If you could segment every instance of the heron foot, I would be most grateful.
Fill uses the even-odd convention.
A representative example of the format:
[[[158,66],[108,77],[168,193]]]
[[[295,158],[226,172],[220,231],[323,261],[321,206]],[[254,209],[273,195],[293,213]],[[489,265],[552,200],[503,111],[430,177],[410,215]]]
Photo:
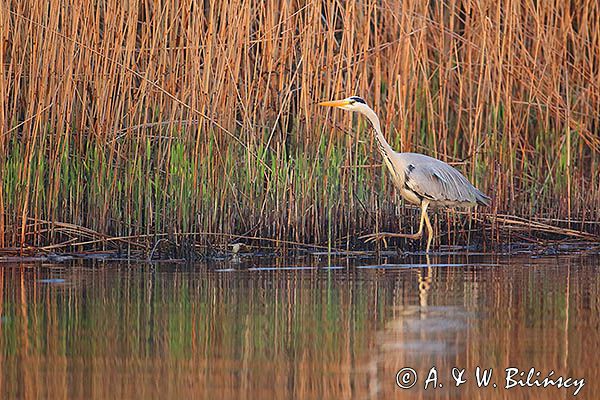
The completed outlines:
[[[384,232],[379,232],[381,233],[376,233],[360,236],[359,239],[363,240],[367,243],[375,242],[381,240],[384,242],[384,246],[387,247],[387,238],[394,237],[406,238],[411,239],[419,239],[422,235],[422,231],[415,234],[390,233]]]
[[[388,233],[373,233],[375,234],[371,234],[360,236],[359,239],[363,240],[367,243],[383,241],[385,249],[386,247],[387,249],[387,242],[386,238],[388,237]]]

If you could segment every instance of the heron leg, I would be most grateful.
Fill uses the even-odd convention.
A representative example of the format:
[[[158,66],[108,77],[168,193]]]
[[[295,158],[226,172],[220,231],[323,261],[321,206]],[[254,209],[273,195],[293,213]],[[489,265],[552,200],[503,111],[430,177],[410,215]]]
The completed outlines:
[[[425,214],[425,222],[427,226],[428,232],[428,237],[427,242],[426,253],[429,253],[430,249],[430,247],[433,237],[433,229],[429,218],[427,214]]]
[[[423,226],[426,221],[429,225],[427,214],[427,210],[429,203],[428,201],[423,201],[421,205],[421,214],[419,226],[419,230],[414,234],[396,233],[381,232],[377,233],[370,234],[358,237],[367,243],[376,241],[380,240],[384,240],[384,244],[387,238],[394,237],[413,239],[420,239],[423,233]]]

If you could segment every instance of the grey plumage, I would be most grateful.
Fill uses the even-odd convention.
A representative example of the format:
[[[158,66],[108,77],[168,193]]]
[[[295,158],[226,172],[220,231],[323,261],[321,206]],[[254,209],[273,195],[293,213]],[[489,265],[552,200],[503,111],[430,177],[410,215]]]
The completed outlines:
[[[415,193],[421,198],[425,198],[431,201],[432,206],[468,206],[481,205],[486,206],[490,204],[490,199],[475,187],[455,168],[435,158],[416,153],[396,153],[393,158],[397,165],[403,167],[405,172],[404,176],[405,180],[404,186]]]

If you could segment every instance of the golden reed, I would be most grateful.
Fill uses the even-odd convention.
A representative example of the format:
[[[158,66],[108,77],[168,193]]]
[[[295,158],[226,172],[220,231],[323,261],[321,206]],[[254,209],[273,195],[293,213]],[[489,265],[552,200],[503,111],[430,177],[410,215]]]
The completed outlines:
[[[177,245],[201,246],[232,241],[232,234],[345,247],[360,233],[414,223],[414,212],[399,205],[392,186],[387,181],[367,125],[354,134],[350,114],[322,111],[314,102],[354,94],[364,97],[381,115],[385,134],[398,150],[423,152],[455,164],[479,187],[493,196],[493,206],[473,221],[441,211],[436,221],[450,224],[436,240],[458,244],[472,239],[472,229],[486,228],[476,239],[496,243],[508,234],[527,235],[531,232],[600,233],[600,9],[597,1],[458,0],[433,2],[413,0],[317,1],[141,1],[6,0],[0,8],[0,92],[0,247],[99,248],[115,245],[148,250],[161,238]]]

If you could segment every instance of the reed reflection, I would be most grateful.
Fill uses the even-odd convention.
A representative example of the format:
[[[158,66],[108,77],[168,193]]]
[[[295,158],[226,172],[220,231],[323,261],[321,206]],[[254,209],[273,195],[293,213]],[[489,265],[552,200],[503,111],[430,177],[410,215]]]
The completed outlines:
[[[452,390],[449,372],[456,365],[471,371],[478,365],[497,370],[511,366],[536,368],[583,376],[589,382],[583,390],[584,398],[600,396],[595,380],[599,379],[593,349],[599,346],[599,261],[593,258],[523,258],[440,256],[425,260],[395,260],[335,259],[330,264],[341,269],[326,269],[326,263],[313,259],[255,261],[244,266],[155,266],[75,263],[69,266],[5,265],[0,272],[0,364],[0,395],[4,398],[132,398],[136,397],[250,398],[378,398],[382,397],[475,398],[554,398],[565,393],[555,389],[538,390],[482,391],[470,384]],[[394,383],[398,369],[408,365],[422,373],[435,364],[447,389],[434,392],[402,391]]]

